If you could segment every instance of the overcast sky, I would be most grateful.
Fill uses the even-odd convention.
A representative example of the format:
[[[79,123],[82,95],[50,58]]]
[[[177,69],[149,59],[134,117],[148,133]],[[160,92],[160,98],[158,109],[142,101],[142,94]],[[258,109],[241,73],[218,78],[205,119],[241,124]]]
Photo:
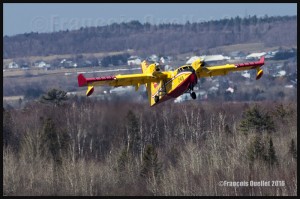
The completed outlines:
[[[3,35],[12,35],[29,32],[50,32],[69,29],[70,30],[77,29],[88,26],[101,26],[114,23],[128,22],[132,20],[138,20],[142,23],[148,22],[152,24],[169,23],[185,23],[186,21],[197,22],[227,18],[238,16],[243,17],[250,15],[255,15],[261,17],[265,15],[274,16],[297,15],[297,3],[291,3],[222,3],[182,3],[178,4],[174,3],[125,3],[127,4],[118,3],[67,3],[3,3]]]

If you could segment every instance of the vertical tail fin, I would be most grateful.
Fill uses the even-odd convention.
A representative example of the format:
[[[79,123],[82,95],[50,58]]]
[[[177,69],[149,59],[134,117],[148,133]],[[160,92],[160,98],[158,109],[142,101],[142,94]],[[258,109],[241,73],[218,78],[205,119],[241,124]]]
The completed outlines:
[[[80,87],[88,85],[87,84],[86,78],[82,75],[84,74],[79,74],[78,77],[78,86]]]
[[[265,57],[263,56],[262,56],[259,61],[259,63],[264,64]]]
[[[79,74],[77,78],[78,78],[78,86],[80,87],[84,86],[88,86],[88,90],[86,91],[86,95],[89,96],[93,93],[94,89],[94,86],[90,85],[88,85],[87,81],[83,74]]]

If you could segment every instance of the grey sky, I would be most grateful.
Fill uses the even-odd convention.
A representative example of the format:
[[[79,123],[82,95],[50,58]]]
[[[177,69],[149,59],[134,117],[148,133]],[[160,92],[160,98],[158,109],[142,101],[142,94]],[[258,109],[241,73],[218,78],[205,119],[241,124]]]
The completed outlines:
[[[238,16],[243,17],[247,15],[255,15],[259,17],[266,15],[271,16],[297,15],[297,3],[205,3],[182,3],[178,4],[174,3],[122,3],[79,3],[51,3],[3,3],[3,35],[12,35],[29,32],[49,32],[69,29],[70,30],[88,26],[101,26],[114,23],[128,22],[132,20],[138,20],[143,23],[148,22],[152,24],[169,23],[185,23],[186,21],[197,22],[227,18]]]

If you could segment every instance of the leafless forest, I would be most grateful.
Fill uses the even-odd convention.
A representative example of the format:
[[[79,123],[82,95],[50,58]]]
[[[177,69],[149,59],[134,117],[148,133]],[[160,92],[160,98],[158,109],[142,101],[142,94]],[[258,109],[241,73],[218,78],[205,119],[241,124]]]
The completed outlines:
[[[166,103],[150,108],[147,103],[99,101],[86,98],[72,98],[62,103],[46,103],[34,102],[28,103],[24,109],[3,110],[3,195],[83,195],[87,196],[122,195],[196,195],[200,196],[209,195],[225,196],[246,195],[270,196],[297,195],[297,101],[278,102],[272,101],[265,101],[253,103],[215,102],[187,102],[182,104]],[[219,181],[281,181],[277,186],[220,186]]]

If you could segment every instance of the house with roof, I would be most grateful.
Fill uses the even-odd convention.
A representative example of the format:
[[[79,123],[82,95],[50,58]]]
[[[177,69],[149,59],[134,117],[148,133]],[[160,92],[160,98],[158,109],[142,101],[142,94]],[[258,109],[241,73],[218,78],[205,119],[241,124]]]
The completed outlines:
[[[238,60],[245,59],[246,55],[246,54],[241,51],[234,51],[228,54],[232,57],[233,57],[234,60]]]
[[[15,62],[11,62],[10,64],[9,62],[8,68],[12,69],[15,68],[19,68],[19,65]]]
[[[275,50],[277,51],[270,51],[266,53],[265,57],[266,59],[270,59],[274,57],[279,51],[280,50]]]
[[[64,59],[60,62],[60,66],[66,68],[75,68],[79,65],[77,63],[72,61],[73,60],[68,60]]]
[[[27,63],[24,63],[19,67],[24,70],[29,70],[29,65]]]
[[[40,62],[36,62],[34,63],[34,67],[41,68],[49,68],[50,66],[50,64],[45,63],[47,62],[41,61]]]
[[[140,57],[136,56],[130,56],[127,61],[127,64],[128,66],[139,65],[141,64],[142,60]]]
[[[241,73],[241,77],[242,76],[246,78],[250,78],[251,76],[249,72],[250,71],[245,70],[247,71],[242,71]]]
[[[153,54],[151,56],[147,57],[147,61],[154,62],[158,62],[159,61],[159,57],[157,55]]]
[[[252,53],[246,56],[246,59],[249,60],[254,60],[262,58],[261,57],[266,55],[266,53],[264,52],[260,52],[262,53]]]
[[[169,56],[162,56],[161,58],[160,56],[159,63],[163,65],[170,63],[171,59]]]
[[[272,76],[274,77],[281,77],[286,75],[286,71],[285,70],[281,70],[279,71]]]

